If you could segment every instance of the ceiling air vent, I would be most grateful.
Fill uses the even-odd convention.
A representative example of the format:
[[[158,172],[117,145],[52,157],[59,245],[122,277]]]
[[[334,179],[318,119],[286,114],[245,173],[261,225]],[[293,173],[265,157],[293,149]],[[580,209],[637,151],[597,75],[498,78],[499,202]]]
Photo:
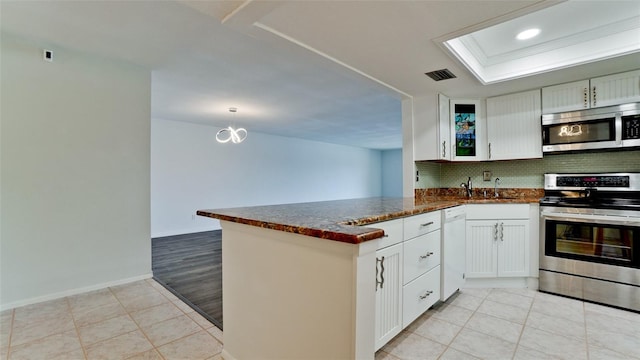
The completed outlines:
[[[455,78],[457,77],[449,70],[447,69],[440,69],[442,70],[438,70],[430,72],[424,73],[431,78],[436,81],[438,81]]]

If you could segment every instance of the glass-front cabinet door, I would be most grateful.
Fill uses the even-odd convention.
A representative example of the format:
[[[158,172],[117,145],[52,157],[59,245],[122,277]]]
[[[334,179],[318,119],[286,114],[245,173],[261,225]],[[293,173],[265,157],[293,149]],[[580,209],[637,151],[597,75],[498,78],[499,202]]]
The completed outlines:
[[[451,128],[452,160],[459,161],[484,160],[486,142],[484,130],[484,119],[480,101],[474,100],[455,100],[451,99],[450,104]]]

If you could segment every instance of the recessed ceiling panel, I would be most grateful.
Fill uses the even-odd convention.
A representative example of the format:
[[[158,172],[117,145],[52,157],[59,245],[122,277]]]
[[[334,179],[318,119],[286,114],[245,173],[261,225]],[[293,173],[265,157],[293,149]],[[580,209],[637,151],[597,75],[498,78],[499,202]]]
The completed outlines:
[[[469,69],[482,83],[487,84],[516,78],[628,54],[640,51],[640,2],[632,1],[567,1],[508,21],[449,40],[445,44]],[[526,29],[541,29],[538,35],[526,40],[516,40],[516,35]]]

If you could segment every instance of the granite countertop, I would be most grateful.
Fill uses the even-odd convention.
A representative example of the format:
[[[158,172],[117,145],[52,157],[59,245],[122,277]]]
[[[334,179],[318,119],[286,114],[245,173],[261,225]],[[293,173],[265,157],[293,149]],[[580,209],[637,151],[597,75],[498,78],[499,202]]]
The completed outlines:
[[[382,237],[385,232],[381,229],[376,229],[375,225],[371,227],[362,226],[384,221],[443,209],[463,204],[474,203],[537,203],[541,196],[533,195],[493,199],[478,198],[468,199],[448,194],[416,196],[415,198],[369,198],[275,205],[205,210],[198,210],[197,215],[259,227],[305,235],[330,240],[356,244]]]

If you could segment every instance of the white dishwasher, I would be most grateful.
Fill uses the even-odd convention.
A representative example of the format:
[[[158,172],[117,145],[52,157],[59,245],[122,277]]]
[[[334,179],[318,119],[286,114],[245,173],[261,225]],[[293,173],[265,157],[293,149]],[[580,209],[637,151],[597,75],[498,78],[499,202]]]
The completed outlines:
[[[466,261],[465,257],[466,253],[466,207],[463,205],[445,209],[442,211],[443,221],[442,243],[441,250],[441,301],[445,301],[466,283],[464,275],[465,271]]]

